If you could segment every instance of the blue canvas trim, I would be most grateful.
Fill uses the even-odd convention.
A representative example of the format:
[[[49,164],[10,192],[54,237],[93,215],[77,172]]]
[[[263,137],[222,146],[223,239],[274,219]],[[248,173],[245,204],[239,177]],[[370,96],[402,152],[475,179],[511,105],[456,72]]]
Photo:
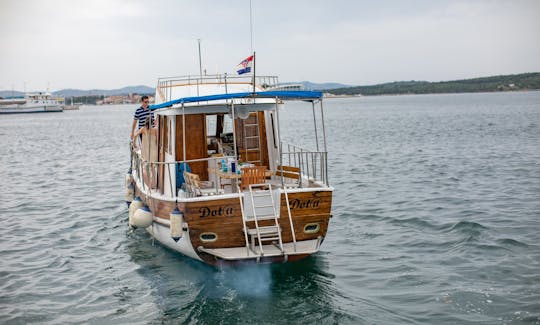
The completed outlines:
[[[197,102],[221,100],[227,99],[254,98],[278,98],[286,100],[291,100],[295,99],[300,100],[315,100],[322,99],[323,93],[319,91],[277,91],[251,92],[223,94],[181,98],[158,104],[148,106],[152,110],[168,107],[172,106],[176,104]]]

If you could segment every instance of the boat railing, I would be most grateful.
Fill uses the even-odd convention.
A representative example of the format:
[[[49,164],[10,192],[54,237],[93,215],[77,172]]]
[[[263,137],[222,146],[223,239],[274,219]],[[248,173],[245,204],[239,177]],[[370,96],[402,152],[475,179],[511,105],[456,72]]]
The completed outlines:
[[[233,156],[213,156],[205,158],[193,159],[182,161],[154,162],[146,160],[142,157],[140,150],[132,149],[132,169],[135,173],[142,189],[147,193],[153,192],[162,195],[167,192],[172,200],[203,195],[211,195],[224,194],[218,173],[221,169],[220,161],[233,162],[240,168],[238,160]],[[305,188],[310,187],[328,186],[327,165],[327,153],[310,150],[289,143],[282,143],[282,150],[281,165],[293,167],[300,169],[298,186]],[[198,192],[189,189],[185,179],[179,189],[177,186],[176,177],[184,177],[184,171],[190,172],[189,164],[206,162],[208,166],[208,180],[201,180],[205,187]],[[277,176],[276,169],[270,173],[283,184],[285,175]],[[237,188],[231,189],[239,191],[237,182]]]
[[[299,168],[301,176],[299,182],[302,187],[309,187],[309,184],[302,184],[306,181],[312,183],[329,186],[327,171],[327,152],[306,149],[289,143],[282,142],[281,145],[282,150],[281,157],[281,164],[293,167]]]
[[[169,193],[171,193],[171,199],[175,200],[179,198],[197,196],[197,194],[189,188],[185,178],[180,188],[176,187],[177,168],[182,172],[182,177],[184,177],[183,172],[190,172],[189,163],[195,163],[206,162],[214,166],[214,173],[209,167],[209,176],[212,172],[215,175],[220,161],[234,159],[234,156],[220,156],[196,159],[192,159],[183,161],[163,162],[157,161],[153,162],[144,159],[138,150],[133,149],[132,154],[132,171],[136,171],[135,172],[143,190],[148,193],[160,189],[161,194],[165,193],[165,187],[168,186]],[[212,182],[201,180],[202,183],[211,183],[210,186],[205,188],[206,192],[210,194],[220,194],[220,185],[216,176]],[[162,184],[157,184],[161,180]]]
[[[226,90],[228,85],[233,85],[238,84],[249,85],[253,85],[253,76],[234,75],[222,74],[218,74],[214,75],[192,75],[158,78],[157,91],[162,100],[171,100],[172,89],[178,87],[194,86],[198,87],[202,85],[224,85]],[[278,76],[255,76],[255,82],[256,86],[265,89],[273,89],[279,85]]]

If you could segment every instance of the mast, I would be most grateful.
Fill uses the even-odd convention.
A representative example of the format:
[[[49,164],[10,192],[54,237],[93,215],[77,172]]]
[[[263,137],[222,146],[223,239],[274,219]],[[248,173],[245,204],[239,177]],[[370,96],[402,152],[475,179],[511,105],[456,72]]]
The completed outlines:
[[[256,90],[255,87],[256,81],[255,83],[256,77],[256,61],[255,52],[253,49],[253,24],[252,5],[252,0],[250,0],[250,49],[252,54],[253,52],[253,92],[254,94]]]
[[[252,15],[252,0],[250,0],[250,49],[253,54],[253,32]]]
[[[200,72],[199,77],[199,81],[197,84],[197,96],[201,95],[200,94],[199,90],[199,86],[202,82],[202,66],[201,49],[201,39],[197,39],[198,43],[199,64]]]
[[[201,39],[197,39],[198,41],[198,47],[199,61],[200,75],[201,80],[202,78],[202,67],[201,50]]]

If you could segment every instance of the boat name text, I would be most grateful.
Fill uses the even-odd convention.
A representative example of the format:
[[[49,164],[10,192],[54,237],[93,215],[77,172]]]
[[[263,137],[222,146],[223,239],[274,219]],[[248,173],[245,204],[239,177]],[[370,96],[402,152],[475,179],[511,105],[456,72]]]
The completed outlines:
[[[199,216],[202,218],[204,217],[215,216],[232,216],[234,212],[234,211],[233,207],[221,207],[217,208],[202,207],[198,209],[200,214]]]
[[[296,209],[313,208],[315,209],[319,207],[321,200],[321,199],[316,198],[318,199],[313,199],[303,200],[295,199],[291,200],[290,205],[291,209]]]

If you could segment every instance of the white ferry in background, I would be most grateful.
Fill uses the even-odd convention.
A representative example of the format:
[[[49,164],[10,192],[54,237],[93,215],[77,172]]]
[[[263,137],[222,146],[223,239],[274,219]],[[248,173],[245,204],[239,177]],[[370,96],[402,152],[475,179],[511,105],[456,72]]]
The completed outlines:
[[[36,93],[27,93],[24,98],[20,97],[15,97],[0,99],[0,114],[32,113],[51,112],[63,112],[64,98],[54,98],[49,92],[38,92]]]

